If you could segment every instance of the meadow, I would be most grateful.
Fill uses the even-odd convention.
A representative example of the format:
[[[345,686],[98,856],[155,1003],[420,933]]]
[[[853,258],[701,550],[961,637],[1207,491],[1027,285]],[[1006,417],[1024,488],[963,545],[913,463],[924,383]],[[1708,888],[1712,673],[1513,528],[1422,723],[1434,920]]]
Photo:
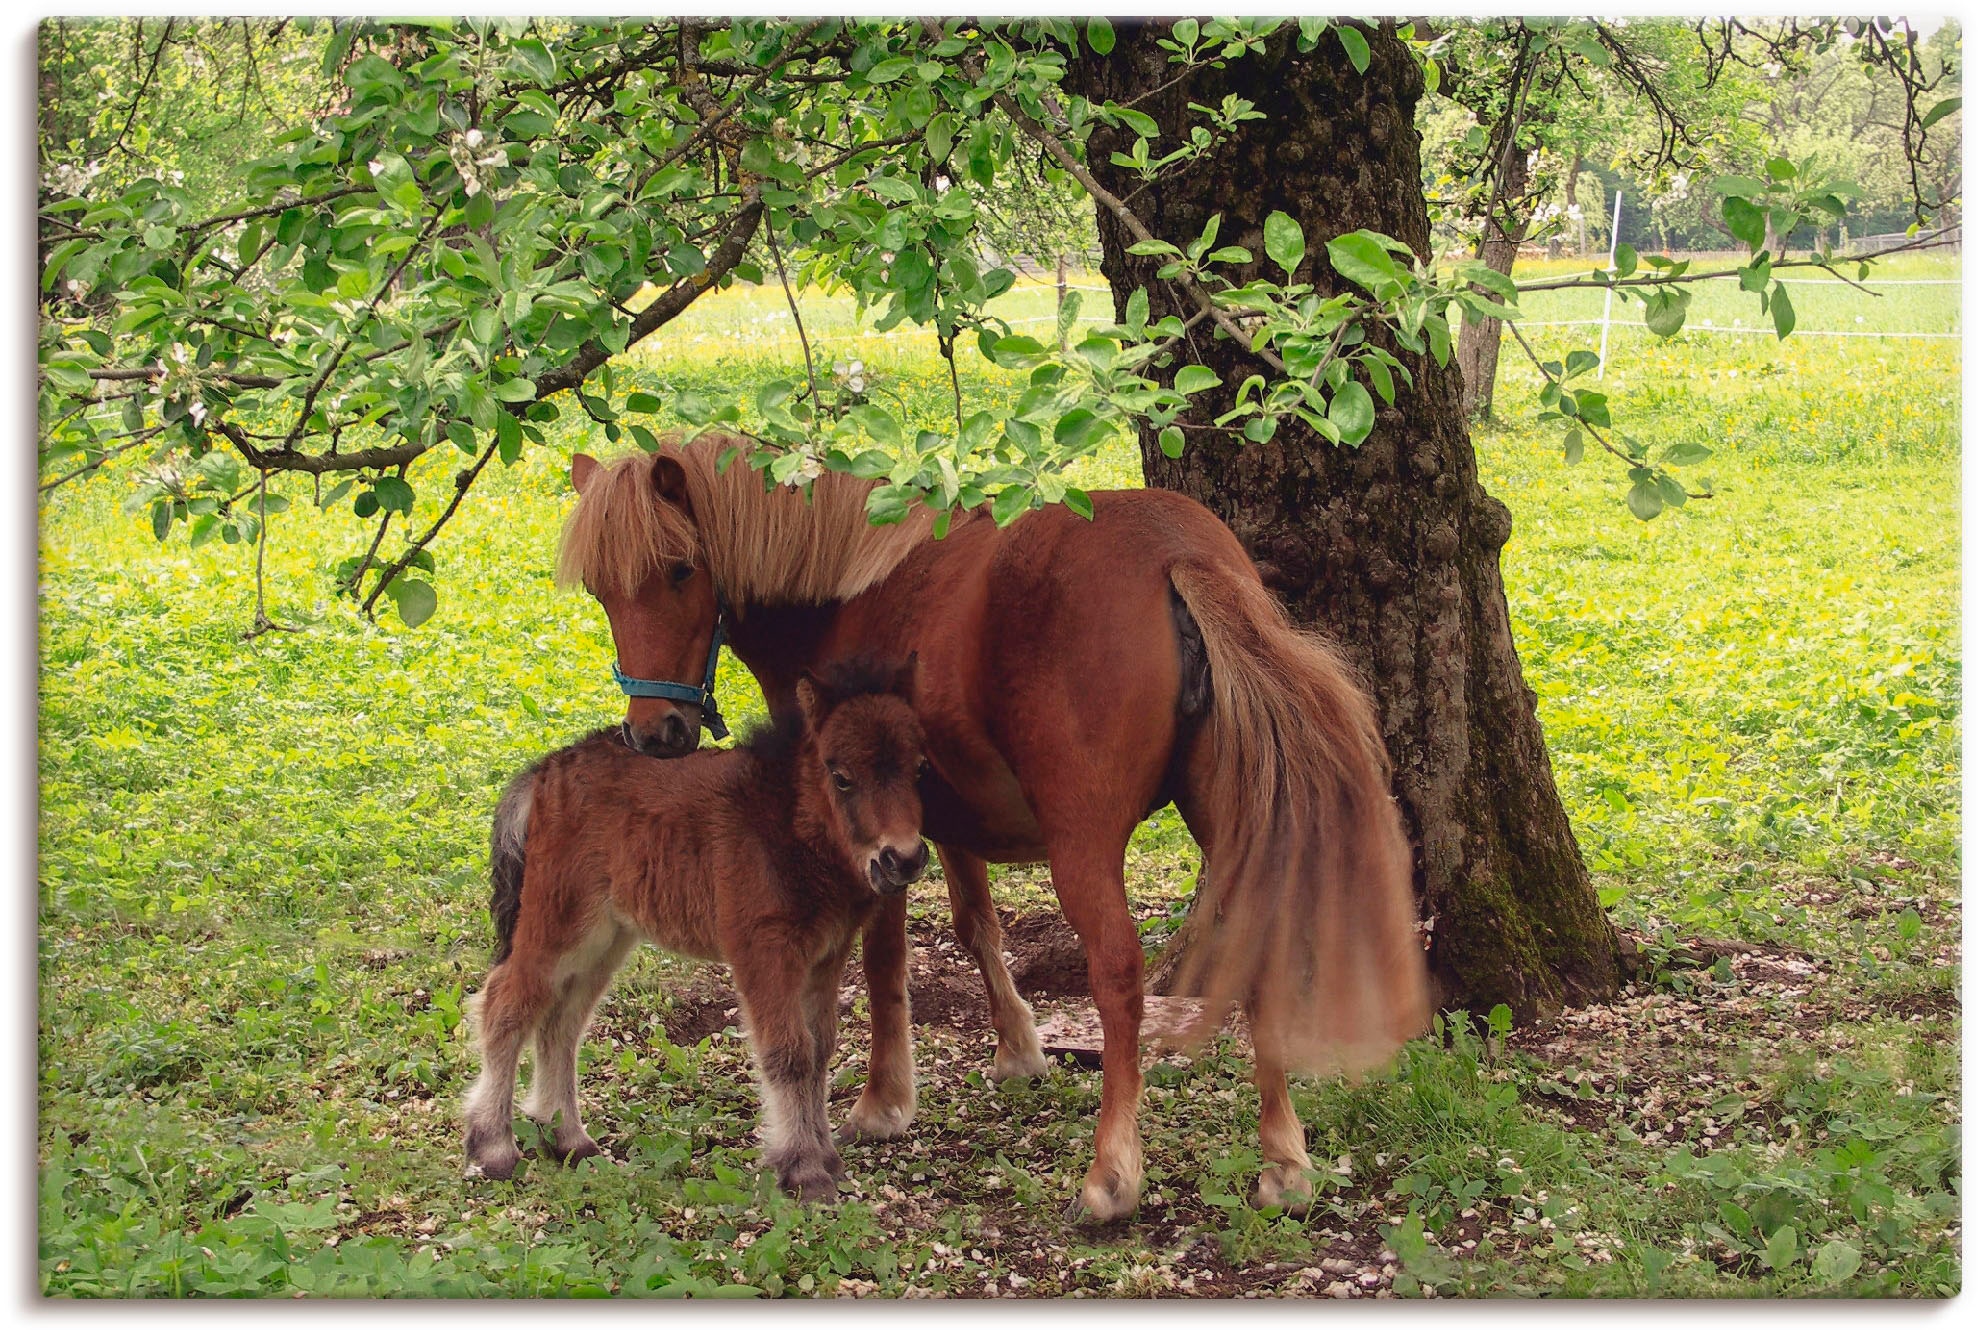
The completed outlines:
[[[363,620],[333,594],[332,570],[367,534],[344,506],[319,512],[306,482],[287,477],[265,560],[270,616],[293,630],[241,640],[254,606],[254,559],[238,546],[154,542],[123,470],[45,498],[40,538],[39,1286],[49,1295],[1299,1295],[1944,1296],[1960,1289],[1959,341],[1726,336],[1699,325],[1760,321],[1727,282],[1698,297],[1690,329],[1667,343],[1619,328],[1604,385],[1641,439],[1706,443],[1712,495],[1642,524],[1623,507],[1624,478],[1594,458],[1570,468],[1534,421],[1536,376],[1506,352],[1497,420],[1474,431],[1486,485],[1515,515],[1504,581],[1562,793],[1602,899],[1641,952],[1642,973],[1620,1000],[1532,1030],[1452,1019],[1366,1085],[1299,1082],[1293,1090],[1325,1176],[1308,1216],[1250,1209],[1257,1107],[1246,1063],[1223,1044],[1152,1066],[1145,1109],[1149,1195],[1134,1221],[1087,1231],[1060,1218],[1087,1161],[1098,1074],[1069,1064],[1034,1082],[990,1083],[986,1021],[920,1024],[920,1118],[904,1143],[847,1147],[851,1189],[836,1205],[800,1207],[756,1173],[756,1090],[714,971],[641,952],[604,1004],[582,1067],[587,1117],[614,1156],[568,1171],[532,1163],[511,1183],[462,1180],[456,1106],[472,1070],[461,1010],[488,963],[486,823],[503,780],[537,754],[621,713],[602,612],[550,581],[570,449],[609,449],[567,414],[550,446],[490,472],[437,546],[439,612],[420,629]],[[800,369],[780,290],[757,288],[702,302],[634,362],[658,389],[734,394]],[[843,360],[935,422],[948,410],[946,369],[925,339],[864,334],[847,309],[813,297],[804,312],[825,364]],[[1796,289],[1802,330],[1956,332],[1958,286]],[[1192,877],[1194,850],[1170,809],[1142,826],[1128,883],[1152,944]],[[939,878],[912,891],[917,964],[953,956]],[[1006,918],[1048,920],[1054,908],[1042,867],[994,873]],[[1123,439],[1083,466],[1086,486],[1139,484],[1137,457]],[[836,1115],[857,1091],[863,999],[856,997],[833,1092]],[[719,689],[731,722],[762,712],[747,672],[724,658]],[[1535,320],[1599,317],[1598,294],[1529,301]],[[1027,283],[1004,299],[1009,318],[1049,318],[1055,292]],[[1888,264],[1886,278],[1951,279],[1957,261],[1919,257]],[[1532,335],[1549,354],[1594,342],[1599,329],[1543,327]],[[969,361],[966,395],[1010,393],[1007,377]],[[712,1028],[685,1030],[680,1002],[709,999]],[[423,461],[427,507],[457,458]]]

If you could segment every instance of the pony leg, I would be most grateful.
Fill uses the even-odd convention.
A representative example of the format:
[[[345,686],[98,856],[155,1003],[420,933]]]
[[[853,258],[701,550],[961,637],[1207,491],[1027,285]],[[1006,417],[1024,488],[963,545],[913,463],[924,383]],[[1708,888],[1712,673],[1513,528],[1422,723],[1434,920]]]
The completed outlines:
[[[1086,1175],[1079,1197],[1067,1209],[1069,1219],[1102,1223],[1124,1218],[1137,1208],[1143,1177],[1143,1154],[1137,1119],[1143,1085],[1139,1041],[1144,1006],[1142,986],[1144,961],[1137,931],[1126,902],[1124,883],[1124,837],[1115,845],[1081,837],[1050,856],[1053,882],[1067,918],[1080,937],[1087,954],[1089,977],[1103,1032],[1101,1104],[1095,1138],[1095,1158]]]
[[[515,1073],[525,1044],[539,1022],[550,997],[547,984],[536,968],[511,959],[491,971],[481,991],[469,1005],[481,1053],[482,1071],[467,1097],[464,1109],[467,1175],[501,1179],[511,1178],[519,1158],[513,1127]]]
[[[790,1195],[807,1200],[835,1196],[838,1186],[826,1154],[829,1136],[816,1041],[804,1007],[808,975],[796,959],[796,951],[771,931],[759,944],[731,957],[731,968],[749,1027],[751,1043],[760,1074],[765,1146],[762,1159],[775,1171],[780,1186]]]
[[[583,1127],[577,1092],[577,1062],[579,1050],[596,1005],[636,940],[629,932],[606,922],[583,947],[566,958],[558,994],[535,1034],[535,1072],[530,1093],[523,1105],[524,1114],[538,1123],[553,1126],[550,1154],[568,1165],[603,1152]]]
[[[937,846],[950,896],[955,932],[963,948],[973,955],[984,982],[992,1025],[999,1037],[991,1076],[998,1082],[1021,1076],[1041,1076],[1048,1070],[1037,1036],[1033,1011],[1018,993],[1003,958],[1001,926],[989,895],[987,865],[983,859],[950,846]]]
[[[840,1132],[840,1139],[892,1140],[904,1135],[916,1111],[911,1021],[907,982],[906,895],[882,897],[862,932],[862,963],[867,982],[871,1029],[871,1054],[866,1085]]]
[[[829,1068],[836,1049],[838,1036],[838,995],[849,956],[851,940],[848,936],[844,944],[813,968],[804,996],[804,1014],[812,1035],[813,1072],[807,1093],[814,1098],[814,1114],[817,1121],[827,1128],[815,1143],[833,1179],[843,1179],[845,1168],[834,1139],[828,1130],[828,1091]]]
[[[1265,1165],[1257,1184],[1254,1200],[1259,1207],[1272,1205],[1301,1213],[1312,1200],[1311,1161],[1306,1149],[1305,1129],[1292,1107],[1283,1059],[1276,1050],[1268,1046],[1258,1030],[1276,1028],[1269,1019],[1259,1019],[1255,1000],[1245,1005],[1255,1051],[1254,1079],[1260,1096],[1260,1145]]]

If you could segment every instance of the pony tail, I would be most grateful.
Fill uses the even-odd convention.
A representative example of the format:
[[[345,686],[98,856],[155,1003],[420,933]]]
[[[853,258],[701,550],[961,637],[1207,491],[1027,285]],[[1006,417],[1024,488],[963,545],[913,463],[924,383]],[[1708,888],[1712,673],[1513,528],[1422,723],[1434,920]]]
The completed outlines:
[[[498,966],[509,956],[520,911],[526,859],[526,840],[539,764],[533,764],[510,781],[499,802],[492,822],[490,864],[492,890],[489,909],[496,936],[493,963]]]
[[[1337,651],[1320,636],[1296,630],[1261,582],[1212,564],[1183,563],[1170,569],[1171,584],[1199,626],[1209,662],[1210,707],[1187,768],[1190,807],[1206,820],[1209,850],[1189,918],[1170,944],[1177,954],[1175,991],[1206,997],[1204,1012],[1181,1037],[1196,1040],[1211,1032],[1232,1003],[1245,1004],[1258,1056],[1299,1071],[1355,1074],[1384,1062],[1428,1024],[1429,998],[1423,951],[1416,933],[1411,852],[1392,798],[1387,757],[1372,704]]]

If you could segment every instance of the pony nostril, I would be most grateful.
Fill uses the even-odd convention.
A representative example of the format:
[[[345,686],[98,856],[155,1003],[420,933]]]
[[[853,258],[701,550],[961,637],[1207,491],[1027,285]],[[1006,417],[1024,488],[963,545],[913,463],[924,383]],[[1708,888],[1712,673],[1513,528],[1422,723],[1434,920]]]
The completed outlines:
[[[900,856],[892,847],[885,847],[879,855],[879,865],[882,871],[890,878],[897,879],[901,863]]]

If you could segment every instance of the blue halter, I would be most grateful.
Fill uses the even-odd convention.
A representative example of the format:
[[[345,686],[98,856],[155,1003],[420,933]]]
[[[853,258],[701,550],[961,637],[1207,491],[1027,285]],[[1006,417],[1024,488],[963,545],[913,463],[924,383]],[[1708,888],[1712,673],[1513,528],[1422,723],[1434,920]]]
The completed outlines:
[[[728,610],[724,599],[718,602],[718,613],[709,648],[703,683],[698,686],[668,681],[645,680],[626,675],[614,659],[612,670],[614,680],[627,696],[657,698],[695,704],[701,708],[703,725],[715,740],[727,739],[729,731],[718,709],[714,689],[719,652],[725,640],[725,626]]]

